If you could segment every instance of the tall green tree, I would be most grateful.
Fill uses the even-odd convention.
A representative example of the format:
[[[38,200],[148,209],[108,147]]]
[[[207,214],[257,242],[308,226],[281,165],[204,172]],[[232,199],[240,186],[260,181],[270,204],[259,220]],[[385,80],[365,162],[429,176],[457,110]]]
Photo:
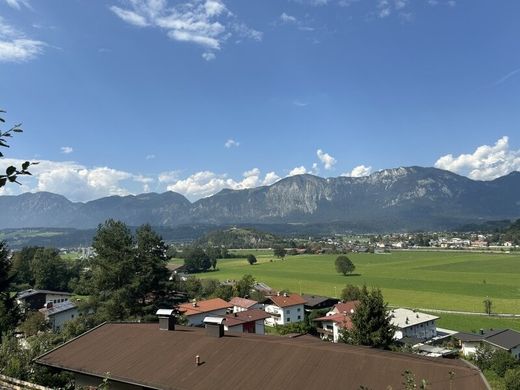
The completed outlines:
[[[282,245],[276,245],[273,250],[275,258],[276,257],[281,258],[283,259],[286,255],[287,253],[285,249]]]
[[[135,259],[134,240],[130,230],[124,223],[110,219],[99,225],[92,244],[96,254],[91,263],[92,273],[92,302],[99,307],[102,316],[110,320],[120,320],[125,319],[133,314],[135,310],[135,298],[138,294],[133,283],[136,274],[138,270]]]
[[[341,255],[343,256],[338,256],[335,261],[335,266],[337,273],[342,273],[345,277],[347,274],[351,274],[355,270],[355,266],[351,260],[346,256]]]
[[[341,293],[341,299],[344,301],[350,301],[359,300],[361,296],[362,292],[362,290],[357,286],[347,284]]]
[[[39,248],[35,251],[31,266],[31,272],[33,276],[34,288],[39,289],[44,289],[62,291],[67,289],[69,280],[68,265],[60,256],[58,250],[54,248]]]
[[[254,277],[252,275],[248,274],[243,276],[240,280],[238,280],[235,286],[236,295],[243,298],[248,297],[249,297],[251,293],[251,289],[253,288],[255,281]]]
[[[212,266],[211,259],[203,249],[199,247],[196,247],[189,250],[186,255],[184,260],[186,268],[189,273],[205,272],[209,270]]]
[[[136,254],[135,263],[136,272],[134,281],[135,291],[142,306],[144,306],[146,298],[149,294],[156,298],[164,289],[169,276],[166,266],[167,262],[167,247],[162,238],[157,233],[153,231],[150,225],[146,224],[138,228],[136,232]]]
[[[34,278],[31,269],[31,264],[35,255],[36,251],[41,248],[32,246],[33,247],[25,247],[21,250],[14,253],[13,258],[13,271],[16,275],[15,279],[17,284],[28,284],[32,286],[34,285]]]
[[[14,298],[10,295],[10,290],[14,277],[10,272],[12,264],[8,248],[5,242],[0,241],[0,344],[4,335],[14,330],[20,319],[20,314]]]
[[[351,317],[353,325],[353,329],[349,331],[345,331],[342,336],[343,341],[350,344],[370,346],[379,348],[388,349],[393,343],[393,337],[395,332],[395,328],[391,323],[391,319],[388,313],[388,308],[384,300],[380,289],[372,289],[369,292],[365,285],[363,286],[361,295],[359,301],[360,301]]]

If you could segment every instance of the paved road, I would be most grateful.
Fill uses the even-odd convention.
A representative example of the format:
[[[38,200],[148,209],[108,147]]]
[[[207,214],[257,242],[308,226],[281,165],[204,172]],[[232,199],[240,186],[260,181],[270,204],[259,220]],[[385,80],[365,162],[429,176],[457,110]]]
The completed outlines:
[[[420,311],[430,312],[437,313],[458,314],[467,315],[484,316],[492,318],[494,317],[505,318],[516,318],[520,319],[520,314],[506,313],[495,313],[490,316],[488,314],[481,312],[471,312],[463,311],[445,310],[440,309],[422,308],[408,308],[408,309]]]

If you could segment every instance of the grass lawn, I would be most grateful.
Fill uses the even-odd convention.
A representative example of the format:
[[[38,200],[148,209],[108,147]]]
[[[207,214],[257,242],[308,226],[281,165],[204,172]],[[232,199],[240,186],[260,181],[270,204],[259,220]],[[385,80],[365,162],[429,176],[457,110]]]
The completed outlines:
[[[499,329],[508,328],[520,331],[520,319],[514,319],[494,317],[469,315],[441,313],[429,313],[441,318],[436,322],[438,327],[448,329],[469,332],[477,332],[481,329]]]
[[[429,308],[480,312],[484,310],[483,300],[488,297],[493,301],[493,312],[504,313],[520,313],[520,254],[503,254],[405,251],[386,254],[348,254],[356,266],[356,275],[344,276],[336,273],[334,266],[335,255],[309,255],[289,256],[284,260],[276,259],[269,250],[242,250],[234,252],[243,254],[244,258],[219,260],[217,272],[210,272],[197,275],[202,278],[239,279],[245,274],[251,274],[258,280],[266,283],[275,289],[287,289],[294,292],[312,293],[338,297],[345,284],[365,285],[381,288],[388,304],[418,308]],[[252,266],[247,263],[245,256],[251,252],[258,258],[258,263]]]

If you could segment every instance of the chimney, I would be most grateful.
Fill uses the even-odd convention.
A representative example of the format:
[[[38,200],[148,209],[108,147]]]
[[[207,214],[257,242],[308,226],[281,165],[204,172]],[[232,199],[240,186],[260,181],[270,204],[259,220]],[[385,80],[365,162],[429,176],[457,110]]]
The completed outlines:
[[[219,338],[223,337],[224,335],[224,323],[223,323],[225,319],[221,317],[205,317],[203,322],[204,322],[206,330],[206,335],[210,337]]]
[[[174,331],[175,329],[175,323],[174,310],[172,309],[160,309],[158,310],[157,310],[156,314],[159,318],[159,330]]]
[[[483,335],[484,333],[484,329],[481,328],[480,331],[480,335]]]
[[[285,297],[289,297],[288,296],[287,292],[284,292],[283,296]]]
[[[197,301],[195,298],[192,303],[193,308],[194,307],[197,307]]]
[[[200,357],[201,356],[197,355],[195,357],[195,362],[198,367],[201,363],[200,358]]]

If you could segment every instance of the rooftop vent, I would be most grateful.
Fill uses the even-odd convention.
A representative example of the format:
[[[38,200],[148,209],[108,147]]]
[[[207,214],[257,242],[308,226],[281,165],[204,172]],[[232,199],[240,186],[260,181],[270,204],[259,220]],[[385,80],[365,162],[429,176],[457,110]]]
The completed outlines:
[[[157,310],[156,314],[159,318],[159,330],[174,331],[175,329],[175,321],[174,312],[176,312],[172,309],[161,309]]]
[[[284,297],[288,297],[288,296],[287,292],[284,292],[283,295]]]
[[[224,336],[224,321],[225,319],[221,317],[205,317],[204,320],[206,331],[207,336],[211,337],[220,338]]]

